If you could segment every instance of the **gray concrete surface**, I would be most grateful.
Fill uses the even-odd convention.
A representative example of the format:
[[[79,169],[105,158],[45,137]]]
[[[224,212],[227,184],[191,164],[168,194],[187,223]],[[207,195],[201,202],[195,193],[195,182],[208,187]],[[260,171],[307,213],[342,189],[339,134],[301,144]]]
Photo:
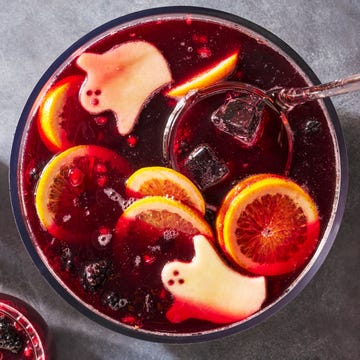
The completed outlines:
[[[349,156],[350,179],[348,200],[342,225],[334,245],[324,264],[311,282],[297,298],[274,316],[258,326],[243,333],[207,343],[175,346],[146,342],[125,337],[102,327],[81,315],[54,292],[32,263],[18,235],[11,213],[7,178],[12,139],[20,113],[34,85],[53,60],[77,39],[92,29],[113,18],[145,8],[169,5],[193,5],[217,8],[246,18],[270,30],[284,40],[300,54],[323,82],[349,74],[360,72],[360,0],[317,0],[311,1],[279,0],[223,1],[207,0],[190,1],[136,0],[132,1],[116,0],[78,1],[60,0],[0,0],[0,245],[0,291],[19,296],[37,308],[48,322],[56,340],[58,360],[153,359],[159,360],[204,359],[360,359],[360,284],[359,280],[360,262],[360,204],[359,200],[360,164],[360,94],[345,95],[333,100],[340,119],[342,123]]]

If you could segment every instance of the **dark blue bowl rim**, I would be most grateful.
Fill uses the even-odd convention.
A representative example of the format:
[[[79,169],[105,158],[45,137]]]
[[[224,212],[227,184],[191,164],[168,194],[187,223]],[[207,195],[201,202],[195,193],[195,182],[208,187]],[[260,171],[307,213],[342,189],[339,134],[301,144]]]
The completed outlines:
[[[298,54],[283,41],[275,35],[264,28],[248,20],[232,14],[214,9],[202,7],[182,6],[170,6],[143,10],[119,17],[100,26],[83,36],[58,57],[46,71],[35,86],[26,103],[17,126],[11,152],[9,177],[10,185],[10,193],[12,208],[18,230],[25,246],[33,261],[41,273],[60,296],[84,315],[102,325],[114,331],[136,338],[155,342],[170,343],[186,343],[206,341],[237,333],[253,327],[277,312],[297,296],[310,281],[323,263],[332,246],[340,226],[344,211],[348,187],[348,163],[345,144],[340,123],[332,102],[328,98],[324,101],[326,109],[332,122],[339,148],[340,172],[339,199],[331,230],[319,255],[305,275],[301,279],[285,296],[261,313],[245,322],[210,332],[190,334],[170,335],[135,330],[115,323],[95,313],[72,296],[68,291],[64,289],[43,263],[32,242],[26,228],[22,215],[19,193],[17,173],[19,156],[19,151],[26,122],[34,102],[41,90],[48,80],[59,67],[73,52],[93,38],[114,27],[131,21],[150,16],[178,14],[187,14],[204,15],[223,20],[229,21],[242,26],[262,36],[277,46],[292,59],[314,84],[320,84],[319,80],[312,70]]]

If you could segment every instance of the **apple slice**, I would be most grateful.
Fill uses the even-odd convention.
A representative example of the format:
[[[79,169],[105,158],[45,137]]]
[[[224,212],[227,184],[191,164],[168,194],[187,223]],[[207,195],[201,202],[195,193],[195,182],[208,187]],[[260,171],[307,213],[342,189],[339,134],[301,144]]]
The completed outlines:
[[[77,65],[87,73],[87,77],[80,91],[80,101],[83,107],[92,114],[98,114],[110,109],[115,115],[119,134],[126,135],[132,131],[136,123],[141,110],[155,92],[173,80],[167,62],[161,52],[153,45],[145,41],[131,41],[115,46],[103,54],[83,53],[77,60]]]
[[[228,323],[241,320],[251,315],[260,309],[266,297],[266,285],[264,276],[254,277],[245,276],[228,267],[219,256],[207,238],[201,234],[193,237],[195,256],[190,263],[175,261],[165,265],[161,274],[164,287],[173,295],[174,301],[166,316],[171,322],[178,323],[190,318],[195,318],[210,321],[216,323]]]
[[[170,97],[177,98],[181,97],[185,95],[191,90],[204,88],[214,84],[222,80],[231,75],[235,68],[238,60],[238,53],[234,53],[221,61],[215,65],[205,70],[188,80],[169,90],[166,95]]]

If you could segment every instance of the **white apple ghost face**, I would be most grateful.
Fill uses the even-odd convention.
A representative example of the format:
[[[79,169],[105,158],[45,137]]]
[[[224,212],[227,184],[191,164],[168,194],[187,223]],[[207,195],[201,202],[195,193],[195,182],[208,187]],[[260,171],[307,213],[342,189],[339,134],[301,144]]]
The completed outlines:
[[[132,131],[136,123],[141,110],[155,92],[173,80],[167,62],[159,50],[150,43],[143,41],[133,41],[124,43],[114,47],[103,54],[83,53],[77,60],[77,65],[87,73],[86,79],[80,91],[80,102],[84,109],[93,114],[99,114],[110,109],[114,113],[119,134],[126,135]]]
[[[190,263],[175,261],[165,265],[161,274],[164,287],[174,296],[174,302],[167,314],[168,319],[173,322],[179,322],[192,317],[219,323],[238,321],[249,316],[260,309],[262,304],[266,297],[265,277],[251,277],[245,276],[228,267],[222,260],[208,240],[202,234],[193,237],[195,251],[195,255]]]

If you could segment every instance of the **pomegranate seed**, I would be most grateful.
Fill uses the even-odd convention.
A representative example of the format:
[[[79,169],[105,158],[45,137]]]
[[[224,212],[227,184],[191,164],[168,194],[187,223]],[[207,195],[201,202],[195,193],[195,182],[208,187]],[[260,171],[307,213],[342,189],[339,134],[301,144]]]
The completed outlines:
[[[204,46],[197,49],[197,51],[198,55],[202,58],[209,58],[212,54],[211,50],[208,47]]]
[[[24,352],[24,356],[29,358],[33,357],[33,350],[30,346],[26,346],[26,349],[25,347],[23,354]]]
[[[86,93],[87,96],[91,96],[92,94],[92,90],[88,90]]]
[[[191,16],[188,16],[185,21],[187,25],[191,25],[192,21],[192,20]]]
[[[104,226],[101,226],[98,231],[100,235],[101,234],[102,235],[111,234],[111,232],[109,228]]]
[[[129,135],[126,140],[128,145],[129,145],[129,147],[133,148],[137,145],[138,139],[139,138],[135,135]]]
[[[101,126],[105,125],[108,121],[108,118],[105,116],[96,116],[94,120],[97,125]]]
[[[98,96],[101,94],[101,90],[100,89],[96,89],[98,90],[95,90],[95,95]]]
[[[105,137],[103,132],[99,132],[97,135],[97,139],[99,142],[103,141]]]
[[[192,40],[196,43],[204,44],[208,42],[208,37],[205,35],[201,35],[195,34],[192,36]]]
[[[33,338],[32,341],[34,347],[36,347],[40,344],[39,343],[37,338]]]
[[[103,174],[107,172],[107,170],[106,166],[102,163],[98,163],[96,164],[94,169],[96,173],[98,173]]]
[[[17,322],[15,322],[14,321],[13,326],[17,331],[21,331],[22,329],[21,325]],[[0,359],[1,360],[1,356]]]
[[[148,255],[144,255],[143,258],[143,259],[145,263],[150,265],[151,264],[155,261],[156,258],[153,256]]]
[[[133,38],[134,37],[136,36],[136,33],[130,33],[129,36]]]
[[[243,78],[244,74],[244,72],[240,70],[237,72],[236,72],[234,77],[236,78],[234,79],[241,80]]]
[[[80,186],[83,182],[84,178],[84,174],[83,173],[80,169],[76,168],[73,168],[69,170],[69,174],[68,175],[70,182],[72,186],[76,187]]]
[[[165,289],[162,289],[159,295],[160,298],[162,299],[166,298],[166,294],[167,294]]]
[[[120,320],[123,322],[127,324],[134,324],[136,320],[135,317],[134,317],[130,315],[124,317]]]
[[[99,187],[104,187],[107,182],[107,177],[104,175],[102,175],[97,178],[97,183]]]

